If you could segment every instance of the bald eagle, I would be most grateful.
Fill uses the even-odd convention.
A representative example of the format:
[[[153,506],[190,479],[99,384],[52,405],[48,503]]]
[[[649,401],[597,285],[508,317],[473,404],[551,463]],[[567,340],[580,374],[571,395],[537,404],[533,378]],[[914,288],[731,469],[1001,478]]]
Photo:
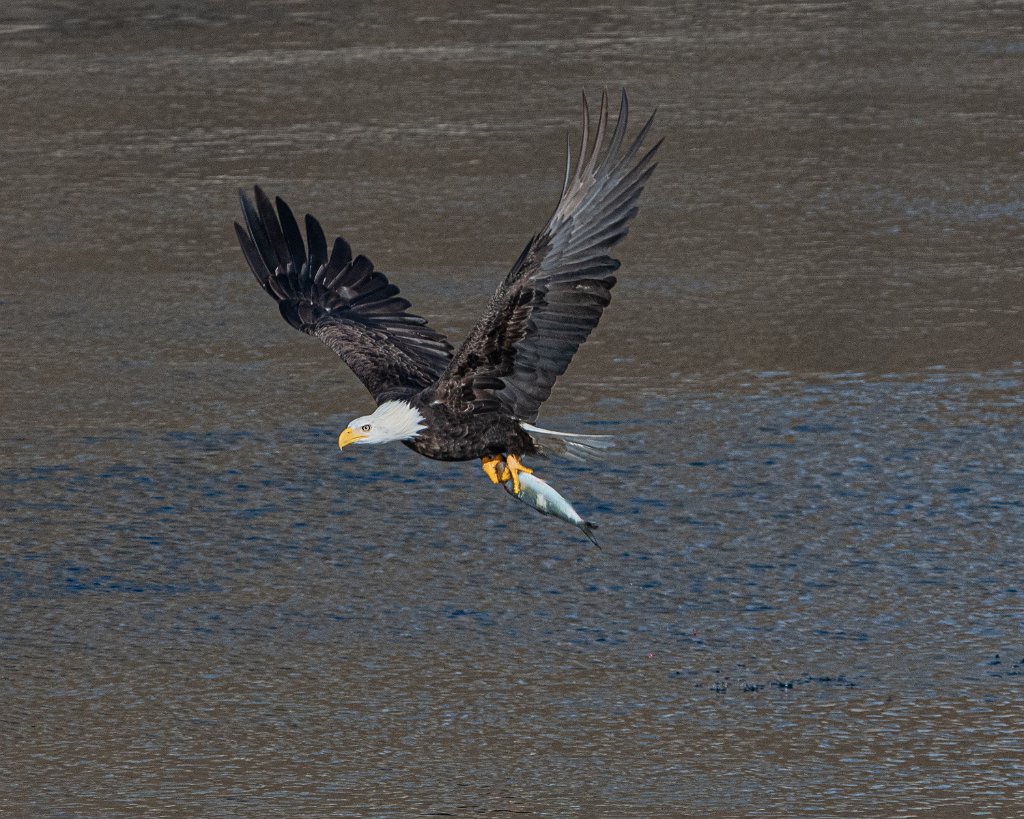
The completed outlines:
[[[305,216],[306,242],[290,207],[278,197],[275,206],[258,186],[253,201],[243,192],[239,193],[245,226],[234,224],[241,248],[254,275],[290,325],[321,340],[347,364],[371,394],[377,406],[372,413],[355,419],[339,434],[338,445],[400,442],[426,457],[446,461],[479,460],[493,484],[512,482],[515,494],[520,492],[519,472],[532,472],[521,462],[525,456],[589,451],[601,445],[603,437],[557,432],[534,426],[540,406],[608,305],[619,262],[608,253],[626,234],[643,188],[656,166],[652,159],[661,141],[640,155],[653,115],[627,145],[628,101],[623,90],[616,124],[609,134],[608,95],[603,93],[594,140],[590,140],[590,115],[584,94],[581,152],[574,168],[569,148],[560,200],[543,230],[531,238],[458,351],[422,318],[407,311],[411,305],[364,255],[354,255],[347,241],[337,237],[330,252],[320,223],[310,215]]]

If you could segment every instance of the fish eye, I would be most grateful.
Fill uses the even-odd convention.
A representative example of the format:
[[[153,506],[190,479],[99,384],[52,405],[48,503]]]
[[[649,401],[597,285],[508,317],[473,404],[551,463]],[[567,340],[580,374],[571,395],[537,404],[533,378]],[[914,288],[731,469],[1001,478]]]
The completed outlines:
[[[371,428],[371,424],[366,424],[362,425],[361,430],[365,432],[369,432]]]

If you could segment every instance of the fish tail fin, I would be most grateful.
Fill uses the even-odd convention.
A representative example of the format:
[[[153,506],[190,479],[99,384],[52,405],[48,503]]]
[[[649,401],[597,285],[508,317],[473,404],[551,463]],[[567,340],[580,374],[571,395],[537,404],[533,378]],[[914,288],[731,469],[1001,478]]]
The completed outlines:
[[[614,438],[609,435],[601,435],[561,432],[538,427],[521,421],[520,427],[532,435],[541,436],[542,440],[537,441],[542,453],[561,455],[577,460],[586,461],[598,460],[604,457],[604,452],[615,445]]]
[[[585,520],[579,525],[579,527],[594,545],[599,549],[601,548],[593,531],[597,528],[597,525]]]

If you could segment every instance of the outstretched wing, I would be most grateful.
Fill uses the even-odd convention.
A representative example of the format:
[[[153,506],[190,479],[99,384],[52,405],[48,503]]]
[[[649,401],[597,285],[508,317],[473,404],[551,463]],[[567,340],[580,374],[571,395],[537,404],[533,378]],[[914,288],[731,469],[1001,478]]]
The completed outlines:
[[[599,320],[609,300],[619,262],[608,253],[627,233],[629,223],[638,211],[636,202],[656,165],[652,159],[661,142],[636,159],[653,120],[653,114],[629,146],[623,148],[628,119],[628,100],[623,90],[617,122],[608,138],[608,95],[603,93],[596,136],[591,146],[589,135],[589,109],[584,95],[583,135],[579,159],[572,175],[571,151],[567,157],[566,176],[560,201],[543,231],[532,238],[490,301],[486,311],[454,357],[438,385],[438,399],[469,403],[482,410],[502,408],[520,420],[533,421],[556,381]]]
[[[448,364],[453,351],[445,336],[427,327],[425,319],[405,311],[411,304],[399,295],[399,290],[361,254],[353,258],[349,243],[337,237],[330,255],[322,228],[313,216],[305,216],[308,253],[292,211],[280,197],[276,198],[276,211],[263,190],[255,187],[255,205],[243,192],[239,192],[246,228],[234,223],[245,258],[260,284],[278,303],[282,316],[294,327],[321,340],[343,359],[379,403],[420,390],[433,383]]]

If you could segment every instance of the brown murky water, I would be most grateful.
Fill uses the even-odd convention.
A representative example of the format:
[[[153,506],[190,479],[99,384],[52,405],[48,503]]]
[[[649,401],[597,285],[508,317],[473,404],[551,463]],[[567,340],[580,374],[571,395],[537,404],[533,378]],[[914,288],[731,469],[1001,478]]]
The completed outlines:
[[[412,13],[317,2],[12,2],[0,11],[2,449],[0,453],[0,814],[14,816],[375,816],[513,813],[550,816],[1012,816],[1024,784],[1024,400],[1024,142],[1024,19],[1014,3],[808,4],[497,5],[420,3]],[[232,234],[237,188],[260,182],[365,251],[441,329],[462,334],[529,235],[542,225],[560,189],[564,133],[578,125],[578,90],[627,85],[638,114],[658,105],[664,155],[628,243],[614,305],[541,416],[550,426],[616,433],[622,443],[606,466],[545,465],[540,472],[600,524],[604,550],[591,550],[572,528],[532,514],[486,482],[477,466],[428,463],[401,447],[336,452],[338,426],[371,403],[327,350],[289,329],[246,271]]]

